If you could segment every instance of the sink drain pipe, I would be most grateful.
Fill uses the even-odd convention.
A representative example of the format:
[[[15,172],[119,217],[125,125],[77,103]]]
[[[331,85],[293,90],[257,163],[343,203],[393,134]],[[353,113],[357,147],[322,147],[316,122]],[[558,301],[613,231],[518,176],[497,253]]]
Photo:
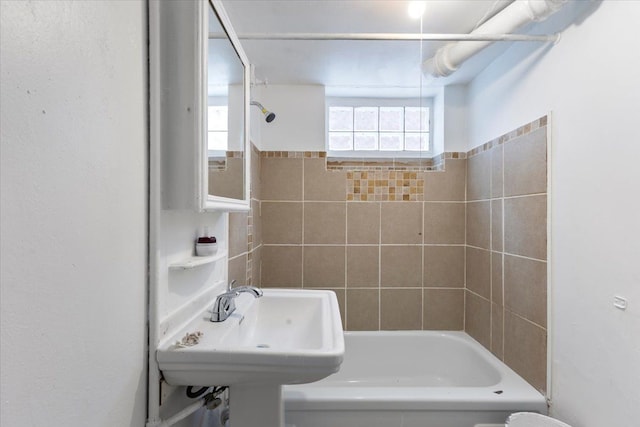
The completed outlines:
[[[186,407],[182,410],[158,424],[158,427],[168,427],[173,425],[187,417],[206,405],[208,400],[204,397],[199,399],[195,402]]]
[[[215,387],[212,391],[183,409],[172,416],[153,425],[157,427],[169,427],[188,417],[200,409],[205,408],[212,411],[222,404],[222,400],[218,396],[224,392],[228,387]]]
[[[509,33],[529,23],[543,21],[562,7],[568,0],[516,0],[472,32],[469,36],[480,36],[484,34]],[[422,69],[424,74],[436,77],[445,77],[451,75],[465,61],[488,46],[493,41],[475,41],[471,42],[457,42],[448,44],[438,50],[433,57],[423,62]]]

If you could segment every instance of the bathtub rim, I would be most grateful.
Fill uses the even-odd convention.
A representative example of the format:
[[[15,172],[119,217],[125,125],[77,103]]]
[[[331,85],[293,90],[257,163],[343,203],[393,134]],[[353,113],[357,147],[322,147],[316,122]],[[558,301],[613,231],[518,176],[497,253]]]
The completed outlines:
[[[391,335],[412,337],[433,336],[460,341],[473,347],[474,351],[500,373],[501,378],[497,384],[489,386],[439,387],[369,387],[321,386],[316,383],[311,387],[303,385],[283,386],[283,400],[286,411],[312,411],[333,410],[338,411],[361,410],[390,410],[491,411],[528,411],[548,414],[548,408],[545,396],[528,383],[477,341],[463,331],[345,331],[345,341],[351,336],[361,336],[382,337]],[[498,390],[502,390],[502,394],[495,394]]]

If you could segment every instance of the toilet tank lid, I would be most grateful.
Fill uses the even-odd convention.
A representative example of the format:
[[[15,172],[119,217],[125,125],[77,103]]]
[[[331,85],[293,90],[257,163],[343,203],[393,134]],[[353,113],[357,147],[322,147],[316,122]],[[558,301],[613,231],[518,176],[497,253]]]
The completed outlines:
[[[567,424],[547,416],[535,413],[527,412],[522,412],[518,413],[514,413],[508,417],[506,424],[509,427],[572,427]]]

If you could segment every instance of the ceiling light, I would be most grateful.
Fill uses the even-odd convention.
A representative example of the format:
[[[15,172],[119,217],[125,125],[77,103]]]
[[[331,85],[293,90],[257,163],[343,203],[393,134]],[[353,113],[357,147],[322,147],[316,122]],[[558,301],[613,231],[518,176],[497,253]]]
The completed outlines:
[[[408,12],[409,16],[413,19],[417,19],[421,18],[424,13],[426,6],[426,1],[409,1],[408,8]]]

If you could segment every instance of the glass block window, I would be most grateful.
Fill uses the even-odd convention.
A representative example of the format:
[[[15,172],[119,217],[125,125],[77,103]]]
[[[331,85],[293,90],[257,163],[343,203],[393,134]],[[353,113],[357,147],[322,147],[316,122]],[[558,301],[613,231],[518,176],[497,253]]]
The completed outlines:
[[[209,105],[208,108],[208,131],[207,135],[208,145],[208,150],[211,151],[217,150],[226,151],[228,148],[228,108],[226,105],[218,106]]]
[[[430,140],[429,136],[430,122],[430,107],[365,106],[330,106],[328,114],[328,140],[327,147],[329,151],[372,151],[417,152],[430,150]]]

